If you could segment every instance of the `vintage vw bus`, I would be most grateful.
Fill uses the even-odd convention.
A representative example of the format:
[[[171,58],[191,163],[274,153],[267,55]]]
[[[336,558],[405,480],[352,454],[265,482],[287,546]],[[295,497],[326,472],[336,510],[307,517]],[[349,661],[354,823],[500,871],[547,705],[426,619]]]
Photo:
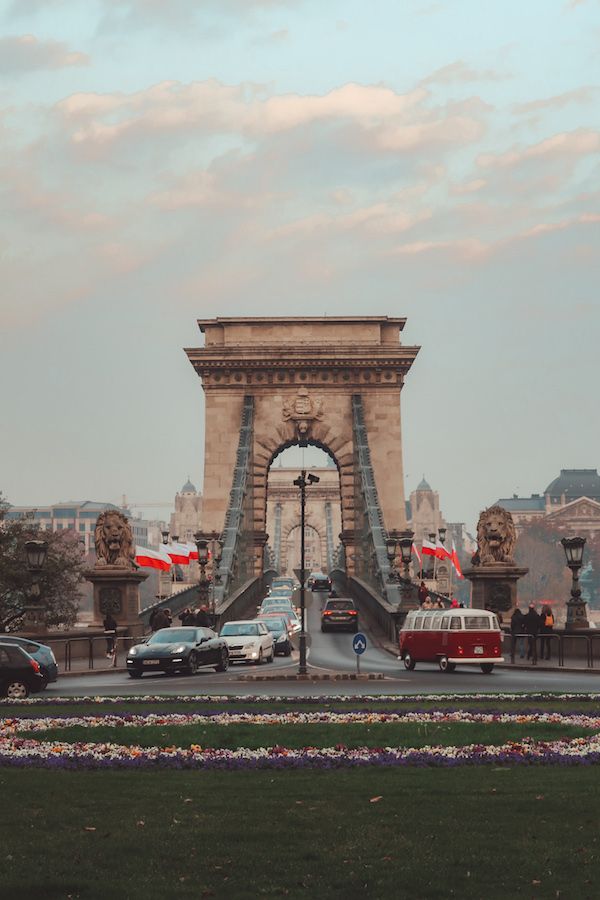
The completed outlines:
[[[477,664],[485,674],[491,673],[495,663],[503,661],[501,646],[502,634],[496,615],[488,610],[453,608],[446,610],[417,610],[409,612],[400,633],[399,642],[400,654],[406,669],[413,670],[417,662],[437,662],[442,672],[452,672],[458,664]]]

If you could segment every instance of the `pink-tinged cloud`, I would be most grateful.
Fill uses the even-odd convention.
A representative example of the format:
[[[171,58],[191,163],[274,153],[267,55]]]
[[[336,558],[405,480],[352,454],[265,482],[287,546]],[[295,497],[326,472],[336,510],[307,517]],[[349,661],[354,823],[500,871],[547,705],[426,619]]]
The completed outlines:
[[[214,80],[185,85],[175,82],[164,82],[133,94],[75,94],[60,102],[57,107],[71,133],[71,142],[89,150],[106,148],[125,138],[144,138],[154,133],[236,134],[255,139],[321,123],[344,123],[353,125],[364,144],[385,152],[399,152],[432,146],[461,145],[477,140],[484,132],[483,117],[489,107],[477,98],[431,107],[429,93],[422,88],[401,95],[383,86],[367,86],[349,83],[322,95],[306,95],[290,94],[265,98],[265,88],[259,85],[247,84],[228,86]]]
[[[535,237],[557,231],[563,231],[577,225],[595,225],[600,223],[600,214],[590,213],[586,213],[556,222],[540,223],[530,228],[523,232],[522,237]]]
[[[582,128],[569,132],[562,132],[524,149],[514,150],[501,154],[483,154],[478,157],[477,164],[484,168],[505,168],[514,167],[530,160],[555,160],[584,157],[597,152],[600,148],[600,132],[589,129]]]
[[[421,81],[421,85],[438,84],[450,84],[505,80],[508,76],[500,72],[491,69],[481,70],[477,70],[470,67],[462,60],[458,60],[438,69]]]
[[[53,70],[68,67],[89,65],[89,59],[85,54],[69,50],[65,43],[49,40],[43,41],[30,34],[0,38],[0,73],[7,75],[14,74],[22,74],[38,70]]]
[[[395,248],[394,255],[417,256],[434,253],[444,253],[463,260],[473,261],[484,258],[489,255],[492,247],[479,239],[473,238],[465,238],[461,239],[433,241],[421,241],[404,244]]]
[[[359,230],[372,235],[391,235],[407,231],[432,217],[432,210],[424,209],[415,214],[411,214],[402,210],[398,204],[382,202],[341,215],[317,213],[289,223],[275,229],[268,235],[269,239],[293,237],[301,235],[310,236],[322,234],[326,232],[331,234]]]
[[[518,114],[528,114],[546,110],[554,110],[561,109],[572,103],[589,103],[594,101],[600,92],[599,88],[592,86],[583,86],[581,87],[561,94],[514,105],[513,110]]]

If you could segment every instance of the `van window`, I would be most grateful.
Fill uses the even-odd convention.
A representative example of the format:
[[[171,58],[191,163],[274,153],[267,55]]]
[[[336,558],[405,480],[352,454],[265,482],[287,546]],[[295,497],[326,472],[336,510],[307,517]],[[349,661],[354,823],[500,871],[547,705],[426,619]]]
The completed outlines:
[[[416,616],[414,628],[416,630],[421,630],[422,626],[423,618],[422,616],[418,616],[417,618]]]
[[[429,616],[424,616],[423,619],[423,630],[431,630],[432,624],[432,618]]]
[[[441,628],[443,630],[447,630],[449,626],[449,622],[450,618],[449,616],[444,616],[442,617]]]
[[[490,617],[483,615],[478,616],[465,616],[465,630],[490,630]]]
[[[460,617],[456,616],[452,616],[451,618],[450,627],[451,630],[460,630],[461,628],[461,621]]]
[[[440,628],[442,618],[441,615],[435,615],[432,622],[432,626],[431,626],[433,630],[439,630]]]

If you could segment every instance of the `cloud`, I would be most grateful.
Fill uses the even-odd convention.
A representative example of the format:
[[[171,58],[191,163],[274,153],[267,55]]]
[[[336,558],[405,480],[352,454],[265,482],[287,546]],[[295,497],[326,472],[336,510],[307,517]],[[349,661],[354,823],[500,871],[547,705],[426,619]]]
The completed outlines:
[[[57,108],[70,132],[70,141],[87,152],[107,152],[108,148],[126,140],[144,139],[153,134],[231,134],[253,140],[319,124],[331,126],[353,126],[357,139],[381,152],[410,152],[420,149],[468,144],[478,139],[484,133],[484,119],[489,107],[478,98],[438,106],[431,104],[428,92],[423,87],[401,94],[385,86],[348,83],[321,95],[290,94],[267,96],[264,86],[252,84],[225,85],[215,80],[185,84],[174,82],[163,82],[134,94],[75,94],[60,102]]]
[[[491,69],[481,70],[476,70],[469,67],[462,59],[441,67],[421,81],[421,85],[436,84],[450,84],[465,83],[487,81],[497,81],[504,80],[509,76]]]
[[[42,41],[30,34],[0,38],[0,74],[19,74],[39,70],[54,70],[74,66],[83,66],[89,64],[89,59],[85,54],[69,50],[65,43],[50,40]]]
[[[562,132],[523,149],[516,149],[500,154],[483,154],[479,156],[477,162],[483,168],[511,168],[530,161],[548,161],[575,159],[596,153],[600,148],[600,132],[585,128],[580,128],[570,132]]]
[[[582,86],[576,89],[546,98],[539,99],[519,104],[513,105],[513,111],[518,114],[528,114],[544,110],[554,110],[561,109],[572,103],[588,103],[594,101],[600,89],[593,86]]]

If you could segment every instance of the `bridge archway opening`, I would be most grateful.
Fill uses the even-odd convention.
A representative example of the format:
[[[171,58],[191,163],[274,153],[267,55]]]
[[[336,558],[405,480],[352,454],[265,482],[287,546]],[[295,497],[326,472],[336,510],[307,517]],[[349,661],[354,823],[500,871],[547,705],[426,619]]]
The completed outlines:
[[[273,569],[281,574],[293,575],[294,569],[300,568],[301,518],[299,488],[293,483],[303,469],[319,476],[319,483],[307,487],[305,519],[305,565],[312,571],[330,572],[335,565],[342,527],[341,493],[339,467],[334,455],[322,442],[309,441],[307,446],[301,446],[298,441],[287,441],[273,452],[267,471],[266,502],[266,529],[268,536],[268,562]]]

